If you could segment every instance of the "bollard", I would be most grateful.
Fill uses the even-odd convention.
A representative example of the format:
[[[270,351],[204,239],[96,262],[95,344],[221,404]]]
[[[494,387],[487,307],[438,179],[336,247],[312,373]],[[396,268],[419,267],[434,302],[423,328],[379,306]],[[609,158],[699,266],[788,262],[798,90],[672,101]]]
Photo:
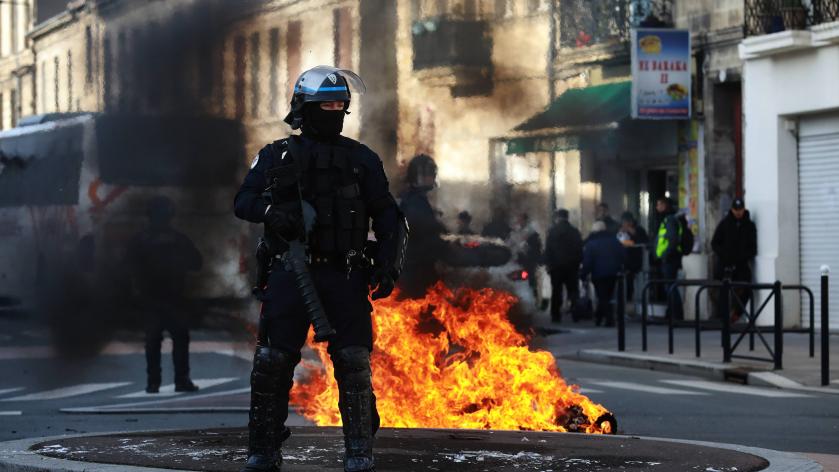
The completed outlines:
[[[774,368],[778,370],[782,369],[783,349],[783,312],[782,287],[780,281],[776,281],[773,288],[775,313],[774,314],[774,342],[775,346],[774,353]]]
[[[618,295],[617,306],[617,311],[616,315],[617,319],[618,341],[618,350],[621,352],[625,351],[625,306],[626,298],[625,289],[626,285],[624,280],[625,274],[621,274],[618,278],[617,297]]]
[[[723,282],[719,299],[719,312],[722,319],[722,329],[721,333],[722,337],[723,357],[723,363],[731,363],[731,347],[730,324],[730,310],[729,305],[730,283],[730,279],[724,279]]]
[[[673,318],[675,310],[671,305],[672,301],[672,296],[674,291],[678,290],[678,287],[675,281],[671,287],[671,290],[667,292],[668,316],[667,315],[668,323],[668,351],[671,356],[674,352],[674,322]]]
[[[829,277],[830,269],[826,264],[821,267],[821,360],[821,386],[828,386],[830,382],[829,375],[829,295],[828,291],[829,287]]]

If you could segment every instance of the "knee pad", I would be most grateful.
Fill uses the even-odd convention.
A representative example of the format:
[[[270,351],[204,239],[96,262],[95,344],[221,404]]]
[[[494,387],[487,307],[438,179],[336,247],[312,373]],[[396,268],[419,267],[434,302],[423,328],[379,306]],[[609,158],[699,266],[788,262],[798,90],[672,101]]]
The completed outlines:
[[[349,346],[335,351],[331,356],[334,366],[336,379],[340,385],[352,391],[356,391],[370,388],[371,369],[370,366],[370,352],[366,347],[360,346]]]
[[[300,359],[299,353],[295,355],[289,353],[278,349],[262,346],[258,346],[254,356],[253,367],[251,380],[253,389],[258,392],[271,392],[275,390],[279,387],[277,380],[287,378],[290,380],[293,375],[294,369]]]

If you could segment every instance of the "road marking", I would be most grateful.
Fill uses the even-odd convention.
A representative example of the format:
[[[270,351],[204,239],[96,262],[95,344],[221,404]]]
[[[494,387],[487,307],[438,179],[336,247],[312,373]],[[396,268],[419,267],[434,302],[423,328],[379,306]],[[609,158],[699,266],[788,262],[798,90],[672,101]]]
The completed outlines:
[[[144,390],[114,397],[117,398],[148,398],[169,397],[179,395],[185,392],[175,392],[175,384],[169,384],[160,387],[160,390],[158,394],[148,393]],[[215,386],[231,382],[240,379],[237,377],[230,378],[200,379],[194,379],[193,382],[201,389],[206,389]]]
[[[202,394],[193,394],[189,396],[163,398],[156,400],[146,400],[137,402],[103,405],[91,407],[71,408],[63,408],[59,410],[68,413],[98,413],[121,412],[150,412],[157,411],[161,412],[168,411],[174,412],[183,411],[193,411],[197,408],[185,407],[180,407],[176,404],[209,398],[247,393],[251,391],[251,387],[244,387],[235,389],[217,392]],[[217,407],[200,407],[197,411],[204,411],[212,409]],[[165,405],[174,403],[177,405],[167,408]],[[288,406],[292,408],[293,404]]]
[[[586,388],[580,388],[578,393],[585,394],[596,394],[605,393],[601,390]]]
[[[0,411],[0,416],[18,416],[22,415],[22,411]]]
[[[661,382],[676,385],[707,390],[730,393],[760,396],[774,398],[799,398],[810,397],[810,395],[779,390],[727,383],[698,380],[661,380]]]
[[[120,387],[133,384],[131,382],[113,382],[109,383],[94,383],[82,384],[34,393],[0,400],[5,402],[18,401],[29,401],[52,400],[92,393],[99,391]]]
[[[0,389],[0,395],[4,395],[10,393],[16,392],[24,389],[24,387],[14,387],[12,388]]]
[[[661,387],[630,382],[610,381],[594,381],[593,383],[599,386],[610,388],[613,388],[651,393],[669,395],[709,395],[704,392],[700,392],[683,390]]]

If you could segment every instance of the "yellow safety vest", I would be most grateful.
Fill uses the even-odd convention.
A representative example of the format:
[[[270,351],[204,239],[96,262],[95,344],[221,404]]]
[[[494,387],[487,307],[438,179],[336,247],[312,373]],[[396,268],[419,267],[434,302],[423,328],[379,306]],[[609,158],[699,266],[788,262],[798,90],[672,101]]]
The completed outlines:
[[[667,230],[666,229],[666,224],[667,218],[665,217],[660,224],[658,232],[657,242],[656,249],[656,257],[659,259],[663,258],[664,255],[669,247],[669,241],[666,237]],[[681,241],[681,238],[683,231],[681,223],[677,220],[679,240]],[[678,251],[682,252],[680,243],[677,247]]]

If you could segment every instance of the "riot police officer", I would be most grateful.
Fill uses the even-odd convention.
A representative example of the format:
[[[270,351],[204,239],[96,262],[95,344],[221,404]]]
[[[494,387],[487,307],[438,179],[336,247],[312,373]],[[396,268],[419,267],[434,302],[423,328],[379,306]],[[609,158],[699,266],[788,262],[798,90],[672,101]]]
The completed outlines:
[[[309,328],[306,293],[301,294],[295,276],[285,261],[291,239],[299,238],[307,242],[308,270],[334,334],[329,338],[328,351],[334,364],[346,450],[344,465],[345,471],[373,471],[372,441],[379,424],[372,387],[370,361],[373,339],[368,287],[374,300],[389,296],[400,273],[407,243],[407,224],[389,190],[381,160],[369,147],[340,135],[351,100],[350,84],[359,93],[366,91],[360,77],[350,71],[320,65],[303,73],[295,83],[290,112],[284,121],[303,132],[271,143],[259,151],[235,199],[235,214],[241,219],[265,225],[265,240],[272,256],[271,269],[261,297],[260,334],[251,377],[251,403],[249,421],[249,458],[243,471],[278,471],[282,460],[280,446],[290,433],[284,425],[288,415],[288,400],[294,371]],[[371,219],[376,242],[374,251],[367,241]]]
[[[446,228],[439,219],[437,211],[431,205],[428,195],[437,185],[437,166],[433,158],[425,154],[418,154],[412,158],[407,167],[406,180],[408,187],[400,196],[400,208],[406,216],[413,235],[409,243],[404,276],[400,279],[399,286],[401,295],[408,298],[422,298],[429,288],[440,279],[436,266],[437,261],[446,259],[447,245],[441,236],[446,232]]]

